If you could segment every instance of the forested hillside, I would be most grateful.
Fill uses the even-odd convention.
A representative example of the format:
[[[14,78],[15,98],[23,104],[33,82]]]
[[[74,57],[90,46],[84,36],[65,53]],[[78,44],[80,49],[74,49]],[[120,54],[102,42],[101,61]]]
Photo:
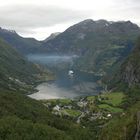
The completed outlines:
[[[31,89],[34,84],[40,81],[41,79],[42,72],[40,67],[37,65],[33,64],[30,62],[29,62],[24,58],[20,55],[19,55],[17,51],[11,47],[8,43],[1,39],[0,40],[0,78],[1,76],[0,83],[0,87],[5,89],[14,90],[25,90],[26,88],[29,90]]]

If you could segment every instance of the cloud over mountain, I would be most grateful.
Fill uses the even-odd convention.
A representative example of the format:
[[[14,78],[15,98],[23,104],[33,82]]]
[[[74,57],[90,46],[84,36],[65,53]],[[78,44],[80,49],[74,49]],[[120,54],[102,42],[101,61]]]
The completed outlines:
[[[15,28],[19,31],[28,32],[29,32],[29,28],[31,32],[33,32],[32,29],[45,27],[52,26],[57,24],[66,23],[71,21],[76,20],[83,18],[85,18],[90,14],[84,11],[68,9],[63,8],[54,6],[32,5],[12,5],[0,7],[0,26],[8,27],[16,29]]]

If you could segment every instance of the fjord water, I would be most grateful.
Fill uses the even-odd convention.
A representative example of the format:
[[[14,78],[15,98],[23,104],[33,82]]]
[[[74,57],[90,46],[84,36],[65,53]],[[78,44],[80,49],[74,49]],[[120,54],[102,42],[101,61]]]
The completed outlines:
[[[35,93],[30,95],[29,96],[36,99],[40,99],[67,98],[73,98],[81,96],[94,95],[95,95],[100,92],[101,88],[102,89],[97,83],[97,81],[101,78],[96,76],[95,75],[84,72],[82,72],[79,70],[73,68],[73,63],[78,56],[74,55],[50,55],[33,54],[27,56],[28,60],[32,61],[33,62],[38,63],[45,66],[51,70],[56,76],[56,80],[44,83],[43,83],[37,86],[38,92]],[[69,75],[68,73],[71,69],[74,73],[73,75]]]

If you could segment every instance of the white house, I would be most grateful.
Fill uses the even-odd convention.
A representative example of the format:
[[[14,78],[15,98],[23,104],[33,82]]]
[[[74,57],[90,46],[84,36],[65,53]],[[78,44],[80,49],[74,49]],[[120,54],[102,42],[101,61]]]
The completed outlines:
[[[57,104],[53,109],[53,110],[60,111],[60,108]]]

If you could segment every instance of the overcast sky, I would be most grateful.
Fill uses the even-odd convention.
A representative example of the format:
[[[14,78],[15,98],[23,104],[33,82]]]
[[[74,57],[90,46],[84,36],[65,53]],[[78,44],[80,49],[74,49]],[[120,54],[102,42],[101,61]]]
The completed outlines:
[[[61,32],[63,31],[70,26],[76,23],[86,19],[90,18],[94,20],[103,19],[111,20],[115,21],[120,20],[131,20],[131,21],[140,25],[140,0],[0,0],[0,27],[16,30],[16,32],[23,36],[28,37],[35,37],[35,38],[40,40],[44,39],[52,33],[55,32]]]

